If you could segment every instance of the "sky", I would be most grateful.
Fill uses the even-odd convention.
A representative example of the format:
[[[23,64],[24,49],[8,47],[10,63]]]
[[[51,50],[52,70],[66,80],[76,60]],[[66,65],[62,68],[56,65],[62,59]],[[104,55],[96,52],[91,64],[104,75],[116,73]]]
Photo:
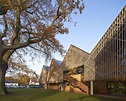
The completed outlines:
[[[81,49],[89,53],[91,52],[100,39],[104,34],[117,16],[125,5],[126,5],[126,0],[84,0],[84,3],[85,7],[82,14],[72,15],[73,21],[77,22],[77,24],[78,25],[74,26],[74,23],[68,23],[67,26],[69,29],[69,34],[63,35],[57,35],[57,38],[64,47],[65,50],[67,51],[70,45],[72,44]],[[45,65],[49,66],[51,64],[49,63],[46,64],[44,61],[44,57],[42,58],[38,58],[38,57],[34,60],[34,64],[32,61],[27,61],[27,65],[32,69],[39,75],[40,75],[42,68],[43,65]],[[58,54],[59,53],[55,54],[53,58],[57,59],[58,60],[63,61],[63,57]]]
[[[117,16],[126,4],[126,0],[84,0],[84,3],[85,7],[82,14],[72,15],[73,21],[77,22],[77,24],[78,25],[74,26],[74,23],[68,23],[67,25],[69,29],[69,34],[65,35],[58,35],[57,38],[64,47],[65,50],[68,50],[69,46],[72,44],[81,49],[86,51],[86,52],[90,53],[95,46],[103,35],[104,35],[107,30]],[[36,71],[36,73],[40,75],[41,71],[43,65],[50,65],[49,63],[47,64],[44,62],[44,58],[36,58],[34,62],[35,63],[33,63],[29,61],[28,60],[27,65],[31,68]],[[58,54],[56,54],[55,53],[54,58],[58,60],[63,61],[63,57]]]

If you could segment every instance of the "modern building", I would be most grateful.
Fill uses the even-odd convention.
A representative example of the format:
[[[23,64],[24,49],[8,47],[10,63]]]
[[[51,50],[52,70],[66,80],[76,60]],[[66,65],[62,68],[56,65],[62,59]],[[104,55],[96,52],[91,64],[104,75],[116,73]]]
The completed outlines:
[[[47,78],[49,67],[50,66],[47,66],[43,65],[42,70],[40,76],[40,81],[39,79],[40,85],[44,86],[44,89],[47,89]]]
[[[50,64],[50,66],[45,66],[45,64],[42,68],[42,70],[40,76],[40,80],[39,80],[41,85],[44,85],[44,89],[60,89],[60,86],[62,81],[62,77],[60,72],[62,71],[60,67],[60,66],[62,62],[58,60],[54,59],[53,58]]]
[[[50,64],[47,76],[47,81],[48,89],[54,89],[52,90],[60,89],[60,85],[62,81],[61,76],[61,72],[60,74],[61,69],[60,66],[62,62],[58,60],[54,59],[53,58]]]
[[[122,95],[126,95],[126,6],[125,6],[116,18],[108,29],[100,40],[91,52],[89,57],[85,63],[84,64],[84,81],[88,81],[91,82],[92,90],[92,92],[96,93],[105,94]]]
[[[52,60],[49,71],[48,72],[48,83],[54,86],[54,85],[58,85],[63,90],[68,91],[81,92],[85,94],[92,94],[90,95],[97,94],[102,94],[121,95],[126,96],[126,5],[122,10],[113,22],[100,40],[91,52],[92,53],[88,53],[80,49],[73,45],[70,46],[63,61],[60,65],[55,66],[56,64],[55,60]]]
[[[81,92],[87,94],[88,94],[89,91],[88,86],[84,81],[83,83],[84,77],[84,62],[88,59],[89,55],[90,54],[77,47],[73,45],[71,45],[67,52],[63,61],[61,65],[62,70],[61,75],[62,73],[62,85],[64,90],[67,91]]]

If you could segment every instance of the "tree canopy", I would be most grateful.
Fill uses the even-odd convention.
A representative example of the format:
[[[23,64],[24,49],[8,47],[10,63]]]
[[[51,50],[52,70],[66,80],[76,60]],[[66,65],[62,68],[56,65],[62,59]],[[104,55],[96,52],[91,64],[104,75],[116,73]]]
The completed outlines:
[[[32,57],[36,57],[36,53],[37,55],[39,50],[40,55],[45,56],[47,60],[51,57],[52,53],[58,52],[62,54],[64,53],[63,45],[60,44],[59,40],[56,39],[56,35],[59,34],[68,34],[68,29],[65,25],[65,22],[71,22],[72,20],[71,14],[77,14],[78,10],[81,14],[84,7],[83,0],[0,0],[0,49],[0,93],[1,91],[5,93],[5,89],[1,89],[2,88],[6,86],[3,83],[5,75],[6,71],[8,68],[8,61],[11,61],[14,55],[19,56],[19,60],[22,53],[24,56],[25,54],[30,53]]]
[[[0,35],[1,36],[4,43],[4,51],[7,53],[11,50],[16,51],[14,50],[28,46],[27,49],[30,50],[31,48],[41,52],[48,58],[50,57],[52,52],[54,52],[58,51],[62,54],[64,51],[63,52],[63,47],[55,37],[58,34],[67,34],[69,29],[64,26],[64,22],[69,22],[71,21],[71,17],[70,15],[74,9],[79,9],[80,13],[82,12],[83,8],[84,8],[83,3],[78,0],[3,0],[3,3],[1,0],[1,5],[7,9],[7,13],[0,19],[0,23],[4,28],[5,29],[1,30]],[[6,54],[4,54],[4,60],[5,60],[10,57]]]

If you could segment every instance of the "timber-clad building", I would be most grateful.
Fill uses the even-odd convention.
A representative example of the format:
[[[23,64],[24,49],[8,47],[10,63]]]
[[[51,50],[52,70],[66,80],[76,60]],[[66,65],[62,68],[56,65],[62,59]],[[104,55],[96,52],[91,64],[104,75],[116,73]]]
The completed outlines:
[[[47,66],[43,65],[40,76],[40,81],[39,79],[40,85],[43,85],[45,90],[46,88],[47,90],[47,78],[49,67],[50,66]]]
[[[100,93],[107,94],[105,93],[120,95],[126,95],[126,5],[116,18],[108,29],[95,47],[92,51],[91,50],[90,56],[84,65],[84,81],[94,81],[94,93]],[[100,86],[101,84],[101,88]]]
[[[84,81],[83,83],[84,79],[84,62],[88,59],[89,55],[89,53],[85,52],[85,51],[73,45],[70,45],[70,49],[69,47],[67,54],[66,52],[66,56],[65,56],[61,65],[62,71],[62,77],[63,89],[66,91],[80,92],[81,93],[88,94],[89,92],[88,86]]]
[[[49,77],[54,79],[50,80],[52,81],[47,80],[47,83],[52,85],[58,85],[58,89],[69,91],[80,92],[86,94],[92,94],[90,95],[97,94],[104,94],[121,95],[126,96],[126,4],[119,14],[113,22],[100,40],[91,52],[92,53],[88,53],[80,49],[73,45],[71,45],[67,52],[65,57],[59,67],[55,66],[52,67],[55,68],[53,71],[53,75],[51,76],[56,76],[56,78],[54,77]],[[48,78],[51,73],[50,70],[51,70],[52,66],[49,67],[51,67],[48,71]],[[56,72],[54,75],[54,71]],[[60,76],[60,78],[57,77]]]

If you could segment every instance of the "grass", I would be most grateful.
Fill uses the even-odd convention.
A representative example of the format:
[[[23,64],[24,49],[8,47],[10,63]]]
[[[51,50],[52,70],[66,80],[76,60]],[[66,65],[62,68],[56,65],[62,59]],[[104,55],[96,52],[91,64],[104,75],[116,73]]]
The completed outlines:
[[[88,96],[80,94],[76,94],[71,92],[67,92],[55,91],[40,89],[9,89],[10,93],[11,91],[12,93],[6,96],[1,96],[0,94],[0,101],[69,101],[69,98],[79,98],[81,95],[83,98],[83,100],[81,101],[121,101],[119,100],[105,98],[94,96]],[[80,99],[75,99],[77,100],[70,100],[73,101],[80,101]]]

